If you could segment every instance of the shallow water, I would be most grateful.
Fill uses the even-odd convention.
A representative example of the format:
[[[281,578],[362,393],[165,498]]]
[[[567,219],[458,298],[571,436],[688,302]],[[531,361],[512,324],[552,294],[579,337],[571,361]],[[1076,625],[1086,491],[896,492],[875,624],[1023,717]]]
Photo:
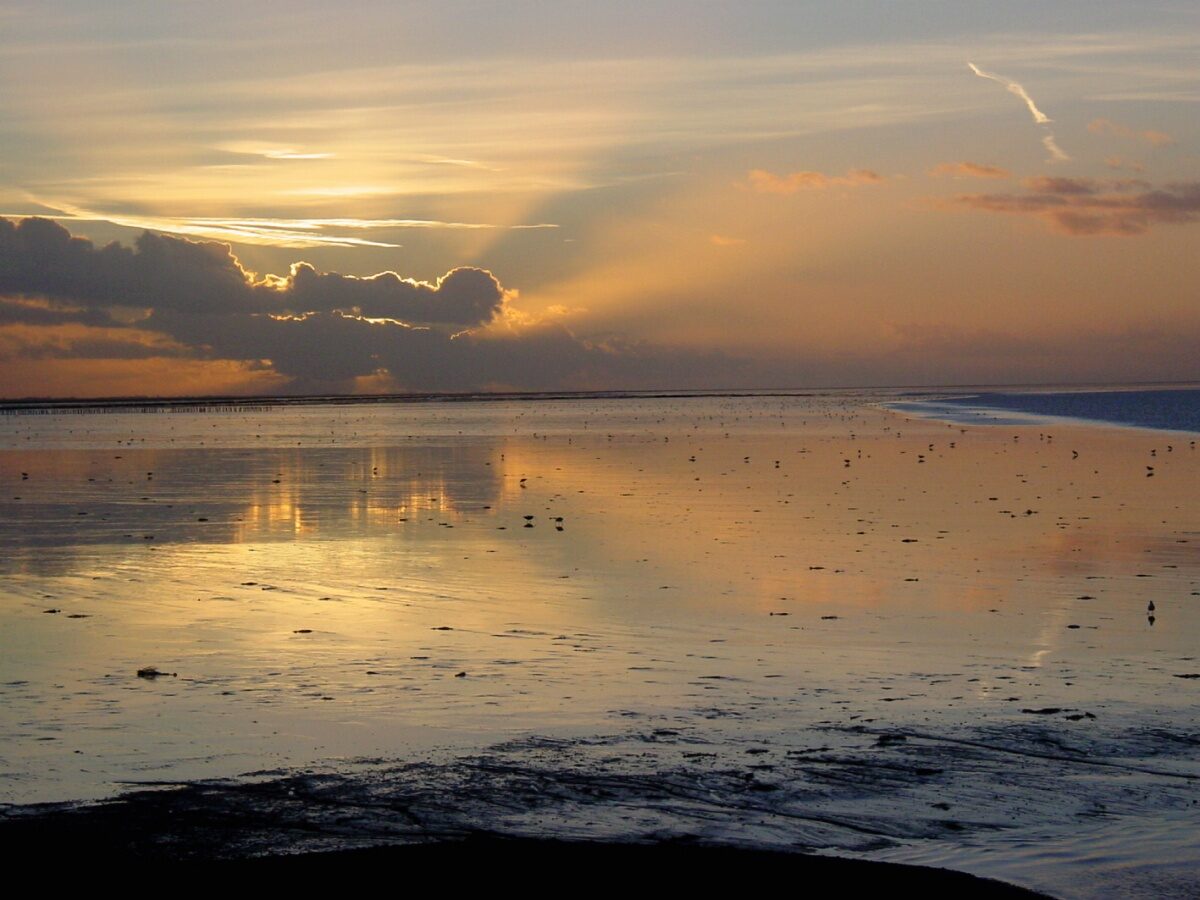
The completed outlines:
[[[897,401],[890,406],[898,411],[967,424],[1022,424],[1053,423],[1075,420],[1097,422],[1111,425],[1179,432],[1192,436],[1200,433],[1200,388],[1186,386],[1154,389],[1116,388],[1099,390],[1075,389],[1065,391],[1043,390],[1026,390],[1015,392],[987,391],[956,396],[930,397]]]
[[[1076,427],[969,426],[911,419],[879,407],[885,396],[842,394],[811,397],[686,398],[295,407],[246,412],[13,416],[0,418],[0,798],[11,803],[103,797],[138,783],[257,775],[339,801],[334,843],[483,825],[505,831],[637,837],[680,835],[937,861],[1075,897],[1184,888],[1200,860],[1198,794],[1200,526],[1194,504],[1200,473],[1197,451],[1161,432]],[[380,797],[426,810],[406,826],[378,814]],[[355,833],[347,834],[343,810],[362,801]],[[145,665],[170,674],[139,679]]]

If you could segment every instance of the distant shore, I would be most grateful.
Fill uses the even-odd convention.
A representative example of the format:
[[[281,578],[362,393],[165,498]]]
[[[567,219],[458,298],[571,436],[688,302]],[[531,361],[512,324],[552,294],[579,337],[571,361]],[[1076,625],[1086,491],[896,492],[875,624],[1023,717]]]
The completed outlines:
[[[0,414],[108,413],[233,411],[238,412],[263,411],[278,407],[299,406],[341,406],[440,403],[565,401],[578,400],[721,398],[786,397],[809,397],[831,392],[818,390],[748,389],[744,390],[649,390],[482,392],[405,393],[369,395],[228,396],[161,398],[151,397],[85,398],[31,398],[0,401]]]
[[[864,393],[904,397],[1025,394],[1034,393],[1093,393],[1176,390],[1198,387],[1194,382],[1155,382],[1119,385],[1091,384],[1058,385],[1042,384],[1016,385],[912,385],[805,388],[743,388],[691,389],[683,388],[572,390],[407,392],[378,394],[217,395],[205,396],[39,397],[0,398],[0,414],[46,414],[51,413],[257,411],[288,406],[482,402],[518,402],[557,400],[723,398],[781,397],[807,397]]]

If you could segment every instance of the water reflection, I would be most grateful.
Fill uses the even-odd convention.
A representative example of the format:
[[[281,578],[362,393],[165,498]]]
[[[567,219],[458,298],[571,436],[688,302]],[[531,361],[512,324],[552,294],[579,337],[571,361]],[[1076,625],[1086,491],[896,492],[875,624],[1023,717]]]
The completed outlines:
[[[185,417],[148,416],[146,448],[108,445],[137,424],[114,419],[90,447],[74,432],[56,446],[51,423],[38,422],[40,448],[0,450],[0,569],[5,575],[0,643],[0,733],[21,789],[58,777],[71,791],[148,767],[211,775],[344,754],[396,755],[418,740],[485,740],[541,728],[604,731],[633,720],[694,727],[721,720],[768,735],[832,723],[1010,721],[1025,707],[1182,706],[1191,683],[1171,676],[1170,662],[1188,654],[1200,629],[1196,608],[1176,602],[1199,588],[1192,497],[1200,467],[1196,454],[1159,454],[1155,479],[1143,476],[1154,435],[1073,433],[1052,443],[1035,433],[913,422],[848,399],[640,402],[610,418],[600,404],[440,412],[399,427],[395,410],[304,412],[271,420],[280,439],[260,446],[261,422],[224,419],[220,446],[165,446],[201,426]],[[134,673],[151,663],[180,677],[149,682]],[[1144,608],[1155,598],[1159,625],[1148,628]]]
[[[223,450],[144,450],[115,454],[93,451],[41,451],[34,453],[0,453],[0,481],[14,492],[0,502],[0,572],[68,573],[75,557],[105,547],[191,543],[214,544],[339,538],[395,530],[403,518],[434,517],[451,523],[495,503],[502,492],[501,453],[490,443],[353,449]]]

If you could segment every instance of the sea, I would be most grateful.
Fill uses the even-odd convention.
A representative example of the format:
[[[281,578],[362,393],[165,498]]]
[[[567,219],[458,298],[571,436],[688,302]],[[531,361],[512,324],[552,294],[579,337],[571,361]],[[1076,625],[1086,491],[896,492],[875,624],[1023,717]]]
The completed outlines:
[[[1049,389],[1014,391],[985,391],[934,396],[923,393],[915,399],[905,399],[891,404],[894,409],[956,422],[998,424],[1077,420],[1129,427],[1200,434],[1200,389],[1193,386],[1155,387],[1128,387],[1099,390],[1082,388],[1069,390]]]
[[[1200,454],[1200,389],[1131,387],[1118,390],[869,390],[290,400],[19,404],[0,407],[0,818],[175,791],[211,819],[256,821],[253,845],[233,826],[221,851],[230,855],[369,845],[479,832],[609,840],[710,842],[945,865],[1071,898],[1200,896]]]

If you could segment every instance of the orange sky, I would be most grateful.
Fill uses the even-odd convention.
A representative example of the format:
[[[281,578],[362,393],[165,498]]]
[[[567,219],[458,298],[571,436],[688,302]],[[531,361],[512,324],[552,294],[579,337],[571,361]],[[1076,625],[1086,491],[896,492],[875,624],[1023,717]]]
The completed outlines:
[[[516,3],[502,14],[463,5],[355,3],[335,14],[319,4],[217,4],[200,9],[129,3],[102,15],[87,4],[13,5],[0,14],[0,77],[15,88],[0,96],[0,212],[10,223],[0,239],[0,393],[7,397],[300,391],[803,386],[1197,379],[1200,187],[1194,68],[1200,21],[1187,9],[1143,19],[1125,4],[1066,2],[1052,14],[1023,0],[997,11],[970,2],[948,13],[940,4],[874,5],[763,2],[747,9],[665,2],[607,7]],[[493,280],[458,277],[442,292],[437,284],[456,269],[487,271]],[[29,215],[49,216],[58,230],[16,227]]]

